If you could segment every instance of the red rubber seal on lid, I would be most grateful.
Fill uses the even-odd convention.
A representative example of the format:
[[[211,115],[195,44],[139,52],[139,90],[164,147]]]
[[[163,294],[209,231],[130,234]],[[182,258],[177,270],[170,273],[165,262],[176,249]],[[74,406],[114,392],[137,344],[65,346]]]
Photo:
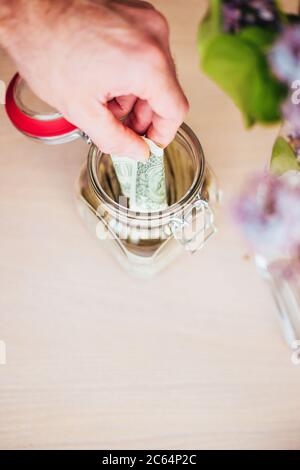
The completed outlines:
[[[52,120],[41,120],[30,117],[19,108],[15,102],[14,93],[16,83],[19,78],[19,74],[16,74],[11,81],[8,87],[6,95],[6,103],[5,105],[6,111],[11,121],[17,129],[30,136],[38,138],[55,137],[64,135],[72,132],[78,128],[63,118],[56,118]]]

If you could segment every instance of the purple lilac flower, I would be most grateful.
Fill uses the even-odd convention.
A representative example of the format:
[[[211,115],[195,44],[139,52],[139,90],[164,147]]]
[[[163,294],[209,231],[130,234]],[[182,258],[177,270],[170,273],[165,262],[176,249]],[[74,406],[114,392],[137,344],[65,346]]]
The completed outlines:
[[[253,0],[249,2],[249,3],[252,8],[258,12],[260,18],[265,21],[268,22],[272,22],[276,19],[278,19],[278,14],[275,3],[274,1],[254,0]]]
[[[222,5],[223,17],[223,23],[225,32],[239,32],[243,27],[251,25],[262,26],[270,26],[278,30],[280,26],[279,15],[275,0],[225,0]]]
[[[296,134],[300,136],[300,104],[293,103],[293,102],[290,96],[283,104],[282,109],[282,113],[284,120],[288,122],[293,129],[294,129]]]
[[[270,53],[269,58],[273,72],[278,79],[288,84],[290,84],[296,80],[300,79],[300,26],[286,27],[281,36],[275,44]]]
[[[254,250],[257,253],[269,258],[278,259],[283,257],[290,258],[299,257],[300,249],[300,173],[296,172],[289,172],[278,178],[266,173],[266,174],[254,177],[246,185],[234,207],[233,213],[235,221],[241,229],[243,234]]]
[[[223,14],[224,28],[226,32],[235,32],[239,30],[242,17],[242,14],[241,9],[234,5],[233,5],[228,2],[223,5]]]
[[[285,132],[290,144],[296,153],[299,160],[300,156],[300,104],[293,103],[291,96],[283,103],[282,110],[282,114],[285,124],[284,123]]]
[[[300,251],[297,253],[295,253],[294,257],[289,259],[279,259],[275,261],[269,265],[269,270],[273,275],[282,277],[287,280],[291,280],[296,277],[299,278],[300,268]]]

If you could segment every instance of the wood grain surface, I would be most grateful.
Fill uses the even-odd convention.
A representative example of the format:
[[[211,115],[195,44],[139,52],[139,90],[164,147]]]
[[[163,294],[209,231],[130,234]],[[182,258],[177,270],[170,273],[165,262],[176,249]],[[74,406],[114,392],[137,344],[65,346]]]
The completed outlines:
[[[5,449],[70,449],[152,449],[300,449],[300,369],[292,365],[289,351],[283,342],[270,294],[258,276],[244,244],[231,224],[227,208],[247,174],[262,168],[268,160],[278,127],[245,130],[239,113],[228,98],[199,71],[196,43],[197,25],[205,11],[206,3],[201,0],[157,0],[153,3],[166,15],[170,23],[172,47],[180,79],[192,106],[187,121],[202,141],[207,159],[216,172],[224,194],[224,202],[218,218],[219,233],[198,256],[185,255],[153,281],[136,281],[127,276],[100,244],[88,233],[79,218],[74,203],[74,184],[87,154],[87,144],[79,142],[57,146],[48,146],[30,141],[14,129],[0,104],[0,339],[6,342],[7,365],[0,365],[0,448]],[[0,79],[7,83],[16,69],[4,52],[0,52]],[[286,2],[290,8],[297,2]]]

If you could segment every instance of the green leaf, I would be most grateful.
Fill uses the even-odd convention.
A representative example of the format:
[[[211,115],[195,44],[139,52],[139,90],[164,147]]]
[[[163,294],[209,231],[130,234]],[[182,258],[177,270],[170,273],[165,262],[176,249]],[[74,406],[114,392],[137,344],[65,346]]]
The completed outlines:
[[[205,50],[207,43],[216,35],[220,33],[221,29],[221,12],[222,0],[211,0],[209,9],[207,14],[202,21],[198,31],[198,42],[200,53]]]
[[[271,172],[275,175],[279,176],[290,170],[300,171],[300,165],[298,161],[294,151],[288,142],[282,137],[278,137],[274,145],[273,149],[271,162],[270,167]]]
[[[237,35],[237,36],[264,51],[271,46],[278,35],[278,33],[269,29],[265,29],[257,26],[249,26],[241,30]]]
[[[255,44],[249,40],[250,35],[248,30],[248,39],[246,40],[236,35],[222,34],[214,34],[209,41],[206,37],[205,47],[202,50],[202,67],[205,73],[226,93],[230,96],[242,112],[245,118],[246,125],[251,126],[257,121],[265,123],[274,122],[278,120],[280,116],[280,103],[286,95],[286,89],[272,77],[265,55]],[[262,35],[259,42],[262,43]],[[253,31],[250,36],[253,37]]]
[[[264,56],[262,56],[259,68],[252,76],[251,97],[249,108],[256,121],[263,123],[270,123],[279,121],[281,117],[281,104],[287,95],[287,91],[286,87],[276,80],[272,75],[266,60]]]

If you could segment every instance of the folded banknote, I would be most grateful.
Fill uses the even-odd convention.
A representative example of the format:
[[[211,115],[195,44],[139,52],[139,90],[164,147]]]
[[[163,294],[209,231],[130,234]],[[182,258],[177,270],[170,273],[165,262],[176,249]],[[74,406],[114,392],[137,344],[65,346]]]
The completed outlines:
[[[145,138],[150,150],[150,156],[145,163],[137,161],[129,157],[125,157],[114,155],[111,156],[114,165],[115,171],[119,181],[123,195],[129,199],[129,208],[134,211],[139,212],[147,212],[160,211],[164,209],[168,206],[167,201],[164,161],[164,150],[149,139]]]

